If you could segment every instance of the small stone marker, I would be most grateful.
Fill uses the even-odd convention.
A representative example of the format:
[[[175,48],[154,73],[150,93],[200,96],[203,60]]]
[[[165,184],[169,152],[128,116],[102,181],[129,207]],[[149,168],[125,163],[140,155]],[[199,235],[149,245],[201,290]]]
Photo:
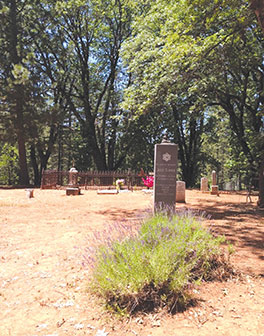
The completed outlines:
[[[34,193],[34,189],[26,189],[28,199],[29,198],[33,198],[34,197],[33,194]]]
[[[227,182],[225,183],[224,184],[224,188],[223,189],[228,191],[232,191],[235,190],[235,186],[234,182]]]
[[[208,192],[208,178],[204,177],[202,178],[201,179],[200,190],[203,192]]]
[[[211,194],[214,195],[219,195],[218,185],[216,184],[217,182],[216,170],[215,172],[213,169],[212,174],[212,179]]]
[[[185,197],[186,183],[183,181],[177,181],[176,184],[176,202],[181,203],[185,203]]]
[[[162,208],[167,207],[173,210],[175,208],[176,196],[176,179],[178,160],[178,145],[169,142],[168,140],[164,139],[161,144],[155,144],[154,167],[154,212]]]

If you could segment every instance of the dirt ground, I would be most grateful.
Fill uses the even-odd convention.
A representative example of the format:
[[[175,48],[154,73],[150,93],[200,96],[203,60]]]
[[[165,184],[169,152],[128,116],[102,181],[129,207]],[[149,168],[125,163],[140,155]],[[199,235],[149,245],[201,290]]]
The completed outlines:
[[[245,195],[225,194],[218,196],[203,194],[198,191],[187,191],[185,204],[177,204],[177,207],[187,207],[206,212],[212,218],[205,221],[205,225],[210,225],[216,233],[223,234],[233,243],[236,251],[232,258],[235,268],[242,272],[242,277],[223,282],[206,283],[194,290],[198,301],[197,305],[184,312],[171,316],[162,311],[154,314],[140,316],[124,321],[111,317],[103,308],[98,299],[87,292],[90,270],[83,266],[85,247],[96,244],[96,232],[106,232],[110,225],[119,221],[126,221],[128,225],[134,226],[151,208],[152,196],[139,191],[114,195],[97,195],[96,191],[83,191],[81,196],[66,196],[64,190],[34,190],[34,198],[27,198],[25,190],[2,190],[0,195],[0,336],[55,336],[72,335],[113,336],[122,335],[157,336],[201,336],[217,335],[232,336],[264,336],[264,211],[256,210],[256,197],[249,205]]]

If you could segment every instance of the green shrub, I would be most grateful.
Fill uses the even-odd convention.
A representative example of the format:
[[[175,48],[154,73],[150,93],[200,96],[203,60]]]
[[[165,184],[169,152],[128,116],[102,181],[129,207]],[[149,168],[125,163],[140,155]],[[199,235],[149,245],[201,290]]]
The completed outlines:
[[[192,285],[203,280],[210,280],[216,277],[224,277],[229,270],[227,262],[222,258],[223,254],[220,245],[225,241],[224,237],[215,238],[209,231],[202,227],[199,219],[187,212],[169,217],[161,213],[145,221],[137,234],[98,248],[93,275],[93,287],[97,293],[106,300],[108,306],[120,312],[132,313],[139,310],[148,311],[165,306],[171,311],[184,309],[191,299],[190,289]]]

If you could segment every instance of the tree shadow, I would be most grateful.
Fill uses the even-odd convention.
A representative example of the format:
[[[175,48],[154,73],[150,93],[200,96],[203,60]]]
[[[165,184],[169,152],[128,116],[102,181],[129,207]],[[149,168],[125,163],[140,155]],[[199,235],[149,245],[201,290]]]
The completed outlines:
[[[145,218],[147,217],[150,212],[147,208],[146,210],[130,209],[131,210],[116,208],[110,208],[106,210],[100,210],[94,213],[101,215],[106,216],[108,219],[116,221],[122,221],[126,222],[141,221]]]
[[[190,204],[190,209],[200,212],[204,212],[211,218],[206,223],[212,232],[218,235],[225,235],[229,242],[236,246],[236,249],[242,249],[249,259],[251,254],[257,257],[259,261],[264,261],[264,210],[258,208],[252,203],[236,203],[227,201],[212,199],[202,199],[201,204],[193,206]],[[259,270],[255,270],[261,275],[264,275],[264,265],[260,264]],[[185,205],[189,208],[189,204]]]
[[[261,261],[257,268],[254,272],[260,275],[264,275],[264,263],[261,263],[264,259],[264,210],[258,209],[254,203],[238,203],[224,200],[220,198],[209,198],[199,199],[194,202],[190,201],[185,204],[177,204],[175,209],[188,209],[200,213],[205,213],[210,220],[205,220],[205,223],[215,235],[224,235],[229,242],[235,246],[235,250],[239,251],[239,257],[242,261],[248,258],[248,264],[254,263],[251,257],[256,257],[255,264],[251,266],[254,268],[256,264],[256,260]],[[133,226],[136,222],[138,224],[152,213],[151,209],[140,210],[135,208],[127,210],[116,207],[97,211],[97,214],[102,215],[113,221],[121,221]]]

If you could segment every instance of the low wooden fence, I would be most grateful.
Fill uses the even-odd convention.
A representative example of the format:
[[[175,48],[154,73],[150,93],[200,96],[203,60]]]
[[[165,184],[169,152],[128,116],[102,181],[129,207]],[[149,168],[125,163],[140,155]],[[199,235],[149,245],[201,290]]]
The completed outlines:
[[[125,184],[128,188],[136,186],[143,186],[142,179],[143,178],[136,173],[131,171],[89,171],[85,172],[77,172],[77,185],[86,189],[103,186],[106,186],[115,188],[115,181],[118,179],[125,179]],[[44,170],[42,174],[41,189],[54,189],[69,185],[69,171]]]

